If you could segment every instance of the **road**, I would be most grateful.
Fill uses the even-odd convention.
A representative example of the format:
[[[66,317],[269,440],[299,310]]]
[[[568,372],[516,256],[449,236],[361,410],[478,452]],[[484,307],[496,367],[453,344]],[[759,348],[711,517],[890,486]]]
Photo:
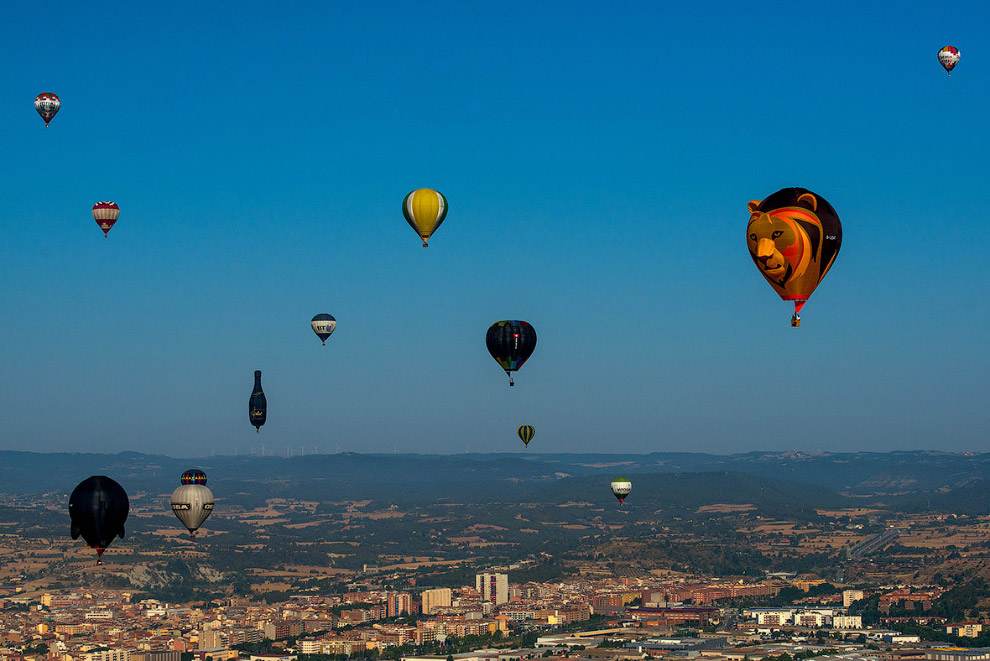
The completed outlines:
[[[847,550],[847,558],[851,560],[858,560],[868,554],[883,548],[906,530],[895,528],[886,530],[878,535],[874,536]]]

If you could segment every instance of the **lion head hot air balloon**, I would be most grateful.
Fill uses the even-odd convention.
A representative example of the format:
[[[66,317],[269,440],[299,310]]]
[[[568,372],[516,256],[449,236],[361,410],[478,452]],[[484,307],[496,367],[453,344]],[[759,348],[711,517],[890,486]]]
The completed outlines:
[[[100,201],[93,205],[92,214],[94,219],[104,233],[106,238],[108,234],[118,219],[120,214],[120,208],[115,202],[109,201]]]
[[[791,326],[800,326],[799,312],[833,264],[841,246],[842,228],[835,210],[824,198],[804,188],[785,188],[763,199],[750,201],[748,205],[750,216],[747,227],[747,241],[751,257],[763,276],[784,301],[794,301],[795,309]]]
[[[631,491],[631,482],[627,479],[623,477],[617,477],[611,481],[611,490],[614,496],[618,499],[621,507],[624,500],[629,494]]]
[[[89,546],[96,550],[98,558],[98,565],[102,564],[102,555],[116,537],[124,538],[124,526],[129,510],[129,500],[125,491],[117,482],[106,476],[91,476],[77,485],[69,497],[70,530],[72,539],[77,539],[81,536]]]
[[[34,101],[35,109],[45,122],[46,122],[46,128],[60,109],[60,99],[56,94],[48,92],[39,94]]]
[[[191,538],[195,540],[195,534],[212,512],[214,508],[214,496],[211,490],[206,486],[206,476],[203,471],[196,469],[191,469],[182,474],[180,479],[181,485],[173,491],[170,500],[170,504],[172,511],[189,532]]]
[[[437,190],[425,188],[412,191],[404,198],[402,205],[403,215],[409,224],[423,240],[423,247],[428,247],[428,240],[439,227],[446,217],[448,209],[447,198]]]
[[[515,385],[511,373],[519,370],[532,354],[538,341],[535,330],[528,322],[516,320],[504,320],[493,323],[487,331],[486,344],[489,352],[510,378],[510,386]]]
[[[955,46],[945,46],[939,50],[937,57],[940,63],[945,69],[950,76],[953,69],[958,63],[961,57],[960,51]]]
[[[336,326],[336,320],[331,314],[321,313],[313,317],[311,321],[311,327],[314,332],[321,340],[324,346],[326,341],[334,331]]]
[[[535,435],[535,430],[533,426],[528,425],[524,425],[519,427],[518,434],[520,438],[524,443],[527,448],[528,444],[532,439]]]

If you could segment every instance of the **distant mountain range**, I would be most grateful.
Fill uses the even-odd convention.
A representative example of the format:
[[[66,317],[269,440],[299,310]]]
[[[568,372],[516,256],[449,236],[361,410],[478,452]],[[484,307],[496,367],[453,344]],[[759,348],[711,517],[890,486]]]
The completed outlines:
[[[514,453],[447,455],[346,453],[292,457],[254,456],[220,456],[190,459],[129,452],[116,454],[1,452],[0,457],[0,493],[16,496],[59,493],[67,494],[78,482],[92,474],[111,475],[130,493],[168,494],[178,485],[178,476],[189,467],[203,468],[209,475],[210,486],[234,499],[240,496],[249,501],[282,496],[324,501],[367,499],[405,503],[450,500],[460,502],[521,501],[564,502],[588,497],[590,479],[595,492],[607,489],[609,479],[620,474],[632,479],[634,498],[642,502],[658,493],[667,506],[680,501],[686,508],[700,502],[757,502],[762,505],[812,506],[845,506],[881,500],[905,508],[968,509],[985,512],[990,504],[990,484],[983,479],[990,468],[990,454],[956,454],[933,452],[843,453],[754,452],[732,455],[689,453],[616,454],[568,454]]]

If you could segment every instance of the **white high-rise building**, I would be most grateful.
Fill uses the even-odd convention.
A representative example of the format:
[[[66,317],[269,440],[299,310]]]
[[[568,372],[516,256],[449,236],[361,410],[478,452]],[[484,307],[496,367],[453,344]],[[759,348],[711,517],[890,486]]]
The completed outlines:
[[[482,601],[498,605],[509,602],[508,574],[487,573],[476,575],[476,590],[481,596]]]
[[[421,595],[422,603],[422,611],[423,615],[432,613],[436,608],[443,607],[450,607],[452,603],[452,590],[449,588],[442,588],[438,589],[425,590]]]
[[[842,591],[843,605],[846,609],[854,602],[864,598],[864,592],[860,590],[855,590],[851,589]]]

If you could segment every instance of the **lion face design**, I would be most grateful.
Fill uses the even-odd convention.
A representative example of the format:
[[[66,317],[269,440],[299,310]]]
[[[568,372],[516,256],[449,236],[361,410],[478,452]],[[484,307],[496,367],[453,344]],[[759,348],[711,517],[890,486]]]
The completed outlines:
[[[779,212],[772,215],[765,212],[754,212],[748,226],[748,239],[749,249],[758,267],[768,279],[783,287],[793,275],[799,275],[806,270],[808,260],[804,258],[810,255],[810,239],[793,218]]]
[[[804,301],[810,296],[833,262],[841,241],[841,227],[830,205],[805,189],[792,188],[779,191],[762,201],[751,201],[748,206],[751,215],[747,227],[748,248],[755,263],[767,280],[784,300]]]

